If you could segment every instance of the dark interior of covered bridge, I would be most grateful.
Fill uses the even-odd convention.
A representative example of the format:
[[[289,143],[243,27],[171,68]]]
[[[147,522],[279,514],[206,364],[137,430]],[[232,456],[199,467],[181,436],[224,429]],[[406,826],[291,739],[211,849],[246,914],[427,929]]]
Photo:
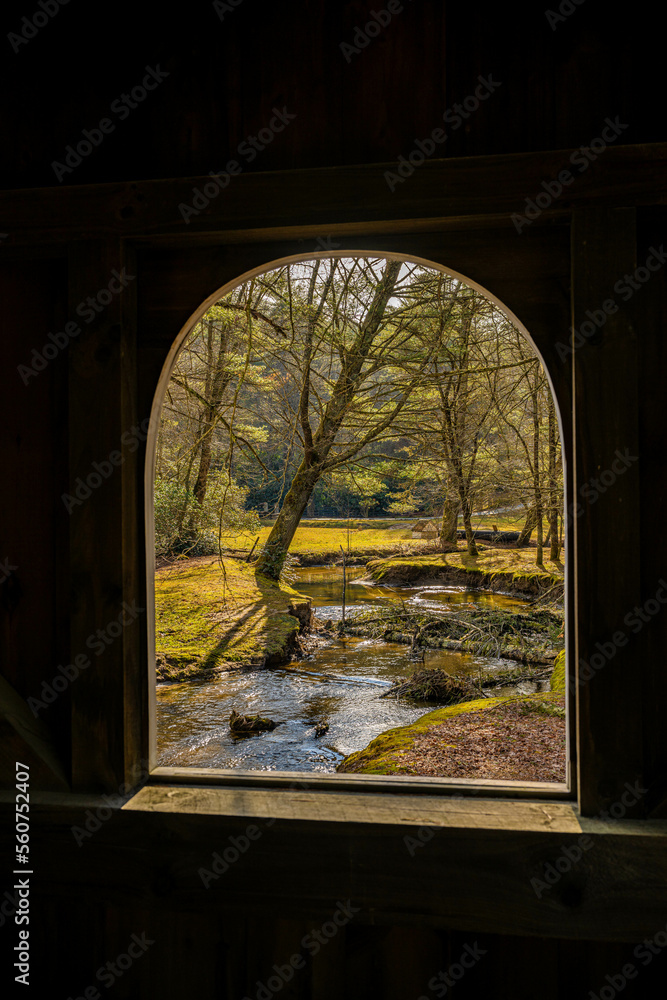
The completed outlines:
[[[627,613],[653,599],[665,574],[667,287],[662,259],[666,230],[667,164],[661,31],[654,8],[639,3],[619,16],[598,0],[527,6],[402,1],[263,4],[248,0],[155,7],[121,2],[109,7],[44,0],[4,6],[0,240],[3,452],[0,531],[2,802],[1,985],[37,997],[359,998],[506,997],[511,998],[658,997],[664,994],[667,911],[667,745],[665,739],[667,616],[657,612],[625,644],[614,641]],[[152,748],[151,563],[146,553],[146,464],[151,412],[163,369],[180,334],[219,289],[271,262],[332,249],[407,255],[464,275],[516,315],[542,356],[559,406],[566,467],[567,654],[569,678],[570,792],[549,798],[539,787],[413,782],[342,775],[325,780],[159,773]],[[17,761],[30,777],[30,875],[19,868],[15,815]],[[581,488],[620,453],[638,457],[614,488],[580,511]],[[85,669],[76,664],[91,635],[128,609],[136,609],[130,626]],[[78,506],[63,505],[97,461],[119,452],[113,473]],[[214,856],[232,843],[239,859],[213,870]],[[590,676],[581,672],[600,648],[614,650]],[[635,275],[633,293],[619,299],[617,283]],[[36,716],[29,706],[44,697],[45,683],[54,695]]]

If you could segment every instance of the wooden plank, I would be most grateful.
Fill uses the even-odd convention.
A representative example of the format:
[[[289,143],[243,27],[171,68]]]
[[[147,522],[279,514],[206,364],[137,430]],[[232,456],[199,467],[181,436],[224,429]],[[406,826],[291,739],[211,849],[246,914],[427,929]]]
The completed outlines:
[[[4,678],[0,676],[0,785],[5,788],[15,789],[16,779],[16,763],[20,762],[29,768],[31,786],[40,789],[48,788],[64,791],[69,787],[64,767],[54,747],[50,732],[44,721],[34,715],[28,705]]]
[[[0,397],[0,423],[3,435],[3,488],[0,493],[0,662],[2,675],[30,706],[50,732],[55,753],[68,771],[69,745],[69,713],[66,694],[47,703],[42,699],[68,653],[67,618],[68,567],[67,554],[68,518],[60,498],[67,486],[67,470],[62,458],[67,448],[66,410],[67,358],[50,337],[62,329],[66,316],[66,270],[61,260],[40,260],[3,263],[0,269],[0,303],[2,334],[3,388]],[[9,759],[10,771],[6,779],[13,781],[14,763]]]
[[[72,709],[72,768],[74,789],[116,791],[125,781],[132,786],[141,770],[141,760],[147,757],[145,655],[141,645],[145,641],[144,560],[138,545],[141,510],[137,489],[143,474],[138,456],[143,433],[136,412],[134,269],[131,257],[116,241],[82,243],[72,249],[70,261],[70,314],[80,331],[69,344],[69,480],[71,596],[70,663],[79,655],[86,664],[71,685]]]
[[[667,213],[658,207],[638,212],[638,239],[637,262],[644,270],[640,272],[641,281],[634,300],[639,361],[640,392],[638,401],[640,454],[651,458],[641,463],[640,474],[641,525],[643,538],[642,555],[643,600],[652,600],[661,579],[667,580],[667,534],[665,530],[665,512],[667,501],[667,398],[665,391],[665,373],[667,366],[667,266],[656,267],[655,251],[662,253],[667,242]],[[667,672],[665,668],[665,650],[667,646],[667,615],[662,604],[658,613],[651,615],[641,635],[643,646],[641,657],[643,690],[642,711],[644,736],[646,785],[650,788],[647,798],[647,809],[652,816],[667,816],[667,743],[664,737],[664,721],[667,702]]]
[[[414,823],[338,822],[333,817],[339,805],[315,819],[278,818],[270,824],[261,816],[153,812],[111,808],[103,799],[101,808],[33,805],[31,825],[32,854],[39,863],[41,900],[61,895],[65,884],[71,901],[102,897],[107,904],[212,914],[260,914],[267,923],[279,915],[281,919],[327,920],[338,900],[350,899],[359,910],[353,923],[455,928],[461,932],[521,934],[575,939],[633,941],[664,928],[667,897],[666,823],[646,823],[643,834],[621,834],[625,821],[612,822],[613,833],[592,829],[586,842],[582,833],[551,829],[495,829],[460,826],[433,826],[434,837],[420,842],[421,816],[415,815]],[[541,886],[546,867],[586,843],[589,847],[547,888]],[[228,867],[203,879],[227,849]],[[2,826],[2,849],[9,851],[11,830],[9,821]],[[12,805],[0,809],[5,819]]]
[[[237,769],[224,770],[213,768],[175,767],[158,766],[151,770],[151,782],[155,784],[212,785],[242,788],[252,782],[254,786],[277,790],[292,789],[296,787],[332,791],[381,790],[395,794],[418,793],[431,794],[436,792],[445,795],[464,791],[471,796],[495,796],[516,799],[527,798],[549,800],[564,800],[574,797],[565,783],[505,781],[490,779],[441,778],[410,776],[407,780],[390,776],[355,774],[319,774],[311,772],[262,772]]]
[[[581,827],[572,806],[566,803],[481,801],[467,798],[453,798],[410,794],[396,795],[365,793],[300,790],[286,787],[278,793],[272,789],[196,787],[151,784],[144,787],[124,806],[126,810],[135,811],[244,816],[309,820],[324,818],[329,821],[348,824],[363,822],[488,829],[550,830],[558,832],[581,832]]]
[[[14,246],[27,242],[58,242],[115,235],[147,241],[176,236],[191,244],[198,237],[252,231],[263,239],[270,230],[283,235],[333,232],[333,225],[351,223],[372,232],[372,224],[393,220],[412,225],[419,219],[464,221],[478,217],[504,218],[508,231],[517,232],[510,215],[524,213],[527,200],[545,192],[541,182],[551,180],[569,165],[573,149],[425,161],[410,181],[390,192],[384,176],[396,163],[240,174],[231,178],[229,185],[216,196],[214,183],[208,175],[174,179],[16,190],[0,193],[0,211]],[[609,147],[584,172],[578,173],[540,217],[545,222],[550,209],[560,213],[578,204],[596,202],[611,205],[666,203],[667,199],[667,143]],[[197,189],[208,184],[211,197],[198,202],[204,206],[191,215],[178,206],[191,206]]]
[[[592,815],[619,802],[636,783],[643,787],[643,742],[641,708],[642,650],[625,618],[642,600],[640,510],[639,500],[638,381],[637,338],[631,302],[625,306],[613,286],[635,267],[635,211],[586,208],[574,212],[572,249],[573,329],[579,338],[574,350],[574,493],[577,506],[574,518],[575,556],[574,561],[578,719],[579,799],[583,815]],[[646,807],[639,794],[626,814],[642,815]],[[602,305],[612,303],[608,315]]]

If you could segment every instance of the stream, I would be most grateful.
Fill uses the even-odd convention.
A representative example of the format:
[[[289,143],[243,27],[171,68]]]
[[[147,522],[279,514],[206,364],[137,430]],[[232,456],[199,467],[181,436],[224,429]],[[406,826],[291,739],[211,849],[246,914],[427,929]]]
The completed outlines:
[[[436,702],[420,703],[378,697],[398,679],[408,676],[413,667],[406,645],[357,637],[344,637],[316,650],[313,656],[282,668],[222,673],[211,680],[157,685],[158,764],[277,771],[332,772],[346,755],[364,748],[372,739],[388,729],[409,724],[440,705]],[[365,567],[348,568],[346,615],[402,600],[410,607],[446,610],[465,603],[491,608],[520,609],[527,602],[498,593],[476,592],[453,586],[383,587],[361,583]],[[342,569],[338,567],[309,567],[295,570],[290,584],[311,600],[315,614],[324,621],[342,618]],[[452,674],[474,674],[515,666],[511,661],[437,649],[426,651],[425,666],[442,668]],[[227,721],[232,708],[243,714],[260,714],[279,723],[274,731],[242,736],[232,735]],[[535,682],[526,682],[509,690],[534,691],[540,686]],[[316,725],[328,724],[328,731],[320,738],[314,733]]]

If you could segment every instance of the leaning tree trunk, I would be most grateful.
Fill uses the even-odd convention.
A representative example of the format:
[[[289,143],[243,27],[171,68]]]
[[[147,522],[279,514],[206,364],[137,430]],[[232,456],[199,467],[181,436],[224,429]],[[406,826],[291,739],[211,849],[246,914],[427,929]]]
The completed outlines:
[[[520,532],[517,542],[517,547],[526,547],[529,543],[533,532],[537,524],[537,517],[535,509],[532,507],[528,509],[523,527]]]
[[[440,542],[442,550],[444,551],[448,543],[456,542],[457,536],[459,501],[448,495],[444,502],[440,533]]]
[[[281,510],[261,553],[255,569],[274,580],[279,578],[292,540],[322,470],[316,467],[307,468],[303,461],[283,502]]]
[[[356,340],[347,353],[331,396],[326,405],[317,431],[312,435],[306,413],[301,414],[305,445],[303,458],[275,523],[255,565],[256,571],[278,580],[293,537],[315,486],[325,469],[327,460],[357,390],[364,364],[382,322],[387,305],[392,295],[402,265],[400,261],[389,261],[378,285]],[[305,374],[302,401],[308,397],[307,386],[308,372]]]
[[[466,537],[467,547],[469,555],[474,557],[478,556],[478,551],[475,542],[471,519],[472,515],[472,507],[467,499],[462,502],[462,513]]]

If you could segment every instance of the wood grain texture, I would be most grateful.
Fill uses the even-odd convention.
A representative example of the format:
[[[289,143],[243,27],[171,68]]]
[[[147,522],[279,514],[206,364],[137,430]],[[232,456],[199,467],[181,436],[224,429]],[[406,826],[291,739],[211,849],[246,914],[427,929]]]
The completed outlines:
[[[328,920],[338,900],[352,900],[360,911],[354,923],[454,928],[459,930],[595,940],[636,941],[664,926],[667,903],[666,823],[649,824],[642,833],[622,834],[623,820],[612,824],[612,831],[590,830],[589,849],[551,886],[538,894],[531,880],[543,878],[545,866],[581,844],[582,833],[545,824],[541,829],[517,828],[499,818],[497,828],[468,826],[463,814],[459,825],[428,825],[434,835],[417,847],[426,817],[420,810],[405,816],[398,803],[398,822],[375,822],[371,806],[345,824],[329,817],[339,809],[337,796],[329,807],[323,801],[315,818],[266,817],[261,793],[246,793],[246,805],[219,814],[190,812],[151,812],[133,808],[113,809],[102,798],[100,807],[34,805],[32,816],[32,852],[40,871],[40,898],[47,901],[66,881],[70,899],[87,900],[92,893],[114,905],[155,910],[169,908],[188,913],[263,915],[262,919]],[[228,848],[226,868],[215,879],[216,854],[221,857]],[[294,809],[308,809],[296,798]]]
[[[114,791],[124,782],[133,783],[147,754],[145,731],[146,691],[145,653],[141,647],[145,637],[145,596],[143,546],[139,546],[141,509],[138,489],[143,474],[137,458],[143,438],[136,410],[134,287],[136,276],[131,257],[119,244],[89,242],[73,246],[70,257],[70,315],[82,317],[81,332],[69,345],[69,451],[70,539],[71,602],[70,621],[70,657],[83,656],[89,663],[71,683],[73,788]]]
[[[306,820],[324,819],[328,822],[345,824],[363,822],[488,829],[515,829],[572,833],[581,833],[581,827],[571,804],[555,802],[507,802],[429,795],[360,793],[324,791],[320,789],[304,790],[289,786],[274,789],[200,787],[150,784],[141,789],[124,807],[127,811],[182,813],[202,815],[229,815]]]
[[[576,553],[574,561],[578,719],[579,798],[583,814],[590,815],[619,801],[627,792],[626,785],[643,787],[642,676],[644,672],[641,639],[627,623],[627,616],[642,601],[639,455],[637,332],[633,314],[633,298],[625,305],[613,286],[636,267],[635,214],[631,209],[586,208],[575,213],[573,220],[573,330],[580,335],[580,345],[574,349],[574,489],[577,506],[573,519]],[[628,815],[644,814],[643,793],[636,797]],[[619,299],[615,311],[607,315],[602,308],[604,302]],[[589,319],[599,311],[605,320],[598,327]],[[613,579],[613,588],[603,584]]]
[[[16,781],[16,766],[18,761],[28,767],[31,781],[35,787],[66,791],[69,787],[62,761],[58,758],[48,726],[30,710],[28,705],[4,678],[0,675],[0,787],[14,789]]]
[[[664,530],[664,513],[667,500],[667,399],[664,380],[667,367],[667,274],[664,266],[642,285],[636,296],[634,316],[637,332],[640,396],[639,400],[640,498],[640,518],[643,534],[641,557],[643,600],[651,600],[661,578],[667,579],[667,536]],[[647,798],[647,810],[654,815],[667,815],[667,742],[664,736],[664,718],[667,701],[667,675],[664,652],[667,647],[667,616],[664,611],[651,617],[642,634],[642,706],[646,783],[650,788]],[[637,228],[637,263],[643,267],[656,248],[663,248],[667,242],[667,215],[662,208],[638,211]]]
[[[0,212],[15,246],[28,242],[50,243],[115,236],[149,242],[176,237],[194,245],[198,237],[248,239],[248,230],[259,239],[300,235],[317,237],[334,231],[335,225],[363,226],[368,233],[376,223],[386,229],[388,219],[409,229],[421,220],[456,221],[457,226],[479,218],[491,218],[519,236],[510,216],[524,212],[527,200],[545,192],[541,182],[550,180],[567,167],[573,149],[426,161],[405,184],[391,192],[383,175],[396,164],[382,163],[345,167],[241,174],[232,177],[228,186],[186,222],[178,206],[191,204],[197,188],[212,181],[207,175],[187,178],[0,192]],[[558,216],[580,203],[597,203],[609,205],[664,204],[667,200],[667,143],[611,147],[574,180],[548,208]],[[539,218],[543,225],[550,217],[546,210]]]

